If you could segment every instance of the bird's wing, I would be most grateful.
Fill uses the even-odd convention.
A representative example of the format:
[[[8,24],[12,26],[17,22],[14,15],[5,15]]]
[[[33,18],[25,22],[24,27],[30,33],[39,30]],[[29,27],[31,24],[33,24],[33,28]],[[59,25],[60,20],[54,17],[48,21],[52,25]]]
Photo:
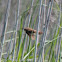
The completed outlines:
[[[27,27],[28,28],[23,28],[26,30],[35,32],[37,31],[31,28]]]
[[[34,40],[35,40],[35,35],[31,35],[31,39]]]

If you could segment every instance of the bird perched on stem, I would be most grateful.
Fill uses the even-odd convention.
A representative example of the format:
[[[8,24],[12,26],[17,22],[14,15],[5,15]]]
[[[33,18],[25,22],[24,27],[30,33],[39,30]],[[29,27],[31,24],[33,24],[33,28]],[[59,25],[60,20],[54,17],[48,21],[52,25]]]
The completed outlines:
[[[24,30],[29,37],[31,37],[32,40],[35,40],[35,35],[37,31],[31,28],[27,27],[25,28],[24,29]],[[43,34],[43,32],[39,31],[38,33],[39,35]]]

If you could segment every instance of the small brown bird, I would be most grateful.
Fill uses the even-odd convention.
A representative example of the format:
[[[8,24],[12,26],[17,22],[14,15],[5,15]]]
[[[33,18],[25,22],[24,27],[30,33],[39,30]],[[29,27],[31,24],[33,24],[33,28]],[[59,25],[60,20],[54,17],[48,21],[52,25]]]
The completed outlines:
[[[25,33],[28,34],[29,38],[30,36],[32,40],[35,40],[35,35],[37,31],[31,28],[27,27],[23,29],[25,30],[23,31],[27,32]],[[43,34],[43,32],[39,31],[38,33],[39,35]]]

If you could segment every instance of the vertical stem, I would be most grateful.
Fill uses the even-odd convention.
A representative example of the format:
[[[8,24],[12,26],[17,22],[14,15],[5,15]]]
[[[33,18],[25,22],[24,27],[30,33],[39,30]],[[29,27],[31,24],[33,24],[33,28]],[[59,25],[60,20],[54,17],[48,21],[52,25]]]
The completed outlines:
[[[32,0],[31,8],[29,16],[28,24],[28,28],[29,26],[31,17],[33,9],[33,6],[34,0]]]
[[[37,52],[37,45],[39,38],[38,32],[40,28],[39,28],[41,15],[41,10],[42,0],[40,0],[40,4],[39,13],[39,20],[37,25],[37,29],[36,38],[35,50],[35,53],[34,62],[36,62],[36,58]]]
[[[5,38],[5,35],[7,27],[8,22],[8,18],[10,14],[10,12],[11,0],[8,0],[8,2],[6,12],[4,20],[4,24],[2,33],[1,44],[1,59],[2,57],[2,50]]]
[[[56,61],[54,62],[58,62],[58,57],[60,53],[60,49],[61,41],[61,37],[58,38],[60,39],[59,40],[58,48],[56,56]],[[58,22],[59,22],[58,25],[59,26],[60,25],[61,13],[61,0],[60,1],[60,9]],[[60,35],[58,36],[61,36],[62,33],[62,27],[59,34]]]
[[[42,37],[42,41],[40,42],[43,42],[42,45],[41,51],[42,49],[41,58],[41,62],[45,61],[44,60],[43,57],[44,51],[44,47],[46,35],[48,26],[50,20],[49,20],[51,13],[52,6],[53,2],[53,0],[52,1],[51,3],[50,1],[51,5],[50,3],[49,8],[47,13],[47,17],[45,21],[45,25],[43,29],[43,33],[44,32]]]
[[[45,11],[46,7],[44,5],[44,25],[45,23],[45,19],[46,21],[45,16]],[[44,62],[44,45],[43,48],[43,55],[42,53],[43,57],[43,62]],[[44,4],[46,5],[46,0],[44,0]]]
[[[15,30],[16,30],[15,34],[15,38],[13,46],[13,50],[12,57],[12,62],[14,61],[15,51],[16,40],[18,39],[16,39],[17,35],[17,31],[19,18],[20,10],[20,0],[18,0],[18,4],[17,11],[17,20],[15,15],[15,19],[16,23],[15,26]]]

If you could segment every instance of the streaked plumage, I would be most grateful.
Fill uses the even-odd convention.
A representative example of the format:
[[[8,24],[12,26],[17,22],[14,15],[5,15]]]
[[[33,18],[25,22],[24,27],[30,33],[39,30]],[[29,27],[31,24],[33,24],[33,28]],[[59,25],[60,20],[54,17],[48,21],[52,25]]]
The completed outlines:
[[[35,40],[35,35],[37,31],[31,28],[27,27],[23,29],[25,30],[23,31],[27,32],[25,33],[28,34],[29,38],[30,36],[32,40]],[[39,35],[43,34],[43,32],[39,31],[38,33]]]

